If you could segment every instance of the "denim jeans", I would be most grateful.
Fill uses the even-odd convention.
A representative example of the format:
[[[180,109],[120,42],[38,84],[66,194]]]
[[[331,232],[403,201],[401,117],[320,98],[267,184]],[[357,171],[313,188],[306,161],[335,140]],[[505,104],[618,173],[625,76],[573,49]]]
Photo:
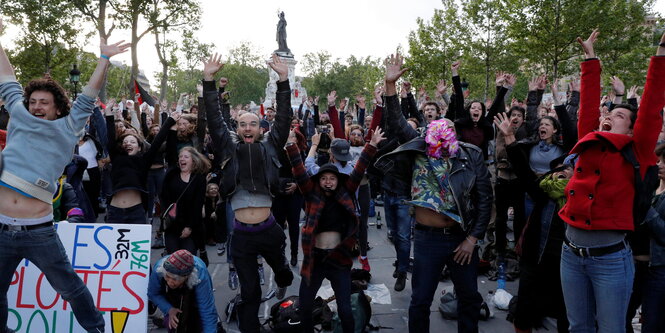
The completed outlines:
[[[397,272],[406,272],[409,266],[409,261],[411,246],[411,218],[409,214],[409,207],[405,202],[408,198],[405,196],[395,196],[386,192],[384,195],[384,207],[386,223],[393,237],[397,260]]]
[[[79,324],[89,332],[104,332],[105,323],[101,313],[96,308],[89,290],[73,269],[54,227],[47,227],[26,231],[9,231],[0,227],[0,332],[5,332],[8,316],[8,305],[7,292],[15,269],[24,258],[29,260],[43,272],[51,285],[63,298],[71,304],[72,310]]]
[[[645,281],[643,301],[642,304],[642,316],[643,318],[642,333],[660,333],[665,332],[665,266],[653,266],[649,268]]]
[[[633,285],[634,269],[632,253],[627,244],[625,249],[599,257],[581,257],[572,252],[567,245],[563,243],[561,261],[561,280],[571,333],[596,333],[596,322],[600,333],[625,333],[626,314]]]
[[[257,256],[261,254],[275,274],[275,281],[278,287],[286,287],[292,284],[293,274],[289,267],[284,254],[286,237],[283,230],[278,224],[274,223],[270,228],[261,231],[249,232],[234,228],[231,244],[233,252],[233,259],[238,275],[241,288],[241,297],[242,301],[238,309],[240,331],[244,333],[259,333],[260,325],[258,317],[262,290],[259,282]]]
[[[454,234],[446,234],[416,229],[414,239],[414,267],[411,281],[412,289],[412,296],[409,308],[409,333],[426,333],[431,331],[429,322],[430,310],[434,295],[438,286],[441,272],[446,264],[450,268],[451,276],[458,302],[458,332],[477,333],[482,299],[477,287],[477,267],[479,260],[477,249],[474,252],[470,264],[460,265],[453,260],[454,251],[461,242],[465,240],[465,234],[461,231]]]
[[[107,207],[107,212],[105,222],[111,224],[146,224],[146,213],[143,204],[138,204],[134,206],[126,208],[121,208],[115,207],[109,204]]]
[[[312,313],[314,300],[324,278],[330,280],[337,304],[337,309],[342,325],[344,333],[352,333],[354,330],[354,320],[351,305],[351,283],[350,268],[340,268],[322,261],[322,255],[317,255],[318,250],[314,248],[314,261],[309,286],[304,278],[301,281],[299,293],[300,309],[299,309],[302,321],[303,333],[313,333],[313,322]]]

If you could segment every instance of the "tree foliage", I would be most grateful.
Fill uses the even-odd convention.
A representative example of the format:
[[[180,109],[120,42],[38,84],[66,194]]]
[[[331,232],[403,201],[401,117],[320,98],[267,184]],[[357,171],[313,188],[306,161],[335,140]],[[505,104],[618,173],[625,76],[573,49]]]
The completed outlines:
[[[369,100],[376,85],[381,84],[384,72],[380,59],[371,57],[359,58],[351,56],[343,62],[339,59],[332,60],[330,53],[326,51],[305,54],[302,64],[302,68],[306,75],[302,82],[303,87],[307,90],[309,96],[325,96],[331,91],[336,90],[338,96],[342,98],[346,97],[353,98],[359,94],[363,95]]]
[[[581,52],[575,40],[579,36],[586,38],[595,27],[602,31],[596,49],[603,62],[605,76],[616,75],[622,78],[627,85],[643,84],[648,57],[652,52],[652,27],[644,23],[654,0],[634,1],[613,0],[607,1],[563,0],[469,0],[461,2],[461,7],[455,0],[442,0],[443,9],[436,9],[430,21],[418,20],[418,28],[409,35],[409,56],[406,63],[410,70],[406,77],[416,86],[425,85],[431,92],[439,79],[450,79],[449,66],[455,60],[462,59],[460,75],[470,83],[471,98],[483,98],[492,96],[494,73],[499,70],[518,73],[518,83],[513,93],[522,99],[526,92],[526,82],[532,75],[547,74],[551,79],[577,75]]]

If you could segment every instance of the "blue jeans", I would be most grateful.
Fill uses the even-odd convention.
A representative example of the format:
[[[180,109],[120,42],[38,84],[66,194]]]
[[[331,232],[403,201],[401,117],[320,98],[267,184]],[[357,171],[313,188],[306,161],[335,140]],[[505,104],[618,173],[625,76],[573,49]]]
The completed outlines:
[[[649,267],[647,275],[645,280],[643,301],[642,302],[642,316],[643,320],[642,331],[644,333],[648,333],[665,332],[665,266],[656,266],[654,267]]]
[[[96,308],[92,297],[88,289],[79,276],[75,273],[54,227],[47,227],[26,231],[9,231],[0,226],[0,332],[5,332],[8,316],[8,305],[7,292],[15,269],[24,258],[29,260],[43,272],[51,285],[65,300],[71,304],[72,310],[77,320],[82,327],[89,332],[104,332],[105,323],[101,313]]]
[[[305,333],[313,333],[313,321],[312,314],[315,297],[322,284],[324,278],[329,280],[335,295],[337,305],[337,309],[344,333],[352,333],[354,330],[354,319],[351,304],[351,281],[350,268],[346,268],[336,267],[322,260],[325,255],[323,251],[314,248],[314,261],[309,286],[304,278],[301,281],[299,292],[300,309],[303,331]]]
[[[405,202],[408,198],[405,196],[395,196],[386,192],[384,195],[384,207],[386,224],[393,236],[393,242],[395,247],[397,260],[397,272],[406,272],[409,266],[409,261],[411,246],[411,218],[409,214],[409,207]]]
[[[626,314],[633,286],[634,270],[632,252],[627,244],[625,249],[599,257],[581,257],[572,252],[567,245],[563,243],[561,261],[561,280],[568,319],[570,323],[570,333],[596,333],[596,322],[600,333],[625,332],[626,322]]]
[[[412,288],[412,296],[409,308],[409,333],[430,333],[429,317],[431,304],[438,285],[441,272],[446,264],[450,268],[451,278],[458,301],[458,332],[466,332],[477,333],[482,299],[477,287],[477,267],[479,260],[477,249],[473,255],[470,264],[460,265],[453,260],[454,251],[461,242],[465,240],[465,234],[461,230],[454,234],[446,234],[416,229],[414,237],[414,265],[411,282]]]

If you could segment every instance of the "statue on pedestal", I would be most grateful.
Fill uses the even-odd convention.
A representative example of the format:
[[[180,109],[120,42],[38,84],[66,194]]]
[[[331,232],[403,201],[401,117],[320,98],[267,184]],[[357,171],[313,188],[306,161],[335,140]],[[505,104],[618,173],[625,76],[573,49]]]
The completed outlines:
[[[277,25],[276,40],[278,44],[278,49],[274,52],[280,55],[288,56],[292,56],[289,47],[288,49],[286,38],[287,38],[286,27],[287,23],[284,16],[284,12],[278,13],[279,21]]]

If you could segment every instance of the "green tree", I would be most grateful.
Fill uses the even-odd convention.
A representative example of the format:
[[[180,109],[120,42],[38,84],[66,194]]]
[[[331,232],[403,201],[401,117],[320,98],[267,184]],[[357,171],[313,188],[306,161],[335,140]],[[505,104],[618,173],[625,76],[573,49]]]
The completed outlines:
[[[133,83],[138,74],[138,61],[137,46],[140,40],[155,29],[159,28],[167,30],[195,24],[200,16],[200,6],[197,0],[120,0],[109,3],[114,11],[113,15],[120,28],[129,29],[131,32],[131,56],[132,62],[131,77],[128,83],[129,94],[133,94]]]
[[[466,41],[468,37],[467,29],[462,19],[463,15],[455,0],[442,0],[443,9],[435,9],[433,16],[428,22],[418,17],[418,28],[410,33],[408,38],[409,54],[404,64],[409,70],[404,77],[411,81],[414,87],[424,86],[433,88],[440,79],[450,79],[450,64],[461,57],[466,47]]]
[[[71,64],[75,63],[75,56],[78,52],[77,38],[79,31],[76,27],[75,17],[73,8],[68,1],[60,0],[5,0],[0,7],[0,15],[8,17],[10,22],[19,26],[22,32],[15,42],[14,46],[10,51],[13,63],[22,83],[37,77],[41,77],[44,73],[51,73],[55,76],[59,76],[70,68]]]
[[[577,72],[580,52],[575,40],[579,36],[586,37],[594,28],[598,28],[602,35],[597,46],[598,54],[604,56],[604,63],[607,68],[613,68],[615,62],[627,71],[636,70],[641,74],[639,67],[645,67],[633,58],[632,65],[620,59],[633,51],[638,52],[647,40],[649,35],[644,25],[645,15],[653,3],[653,0],[635,1],[612,0],[606,1],[564,0],[506,0],[506,9],[513,18],[508,26],[508,36],[515,41],[514,52],[521,54],[527,61],[524,68],[536,69],[553,77],[559,77]]]

